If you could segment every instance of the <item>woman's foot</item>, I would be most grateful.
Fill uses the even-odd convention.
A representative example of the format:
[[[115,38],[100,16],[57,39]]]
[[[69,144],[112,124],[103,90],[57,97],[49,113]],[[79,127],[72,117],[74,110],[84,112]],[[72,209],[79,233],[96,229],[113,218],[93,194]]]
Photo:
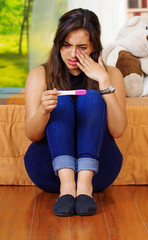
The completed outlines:
[[[53,211],[56,216],[71,216],[75,214],[75,199],[72,195],[68,194],[64,195],[63,195],[57,199],[56,203],[53,206]]]
[[[93,197],[92,198],[92,193],[93,189],[92,184],[87,185],[85,184],[81,184],[77,189],[76,207],[75,210],[76,208],[76,214],[82,216],[87,216],[95,214],[97,210],[97,205]]]
[[[58,171],[58,175],[60,180],[60,195],[53,207],[53,211],[55,215],[60,216],[71,216],[75,214],[75,203],[76,191],[76,187],[74,175],[74,171],[71,169],[61,169]]]
[[[82,216],[88,216],[96,214],[97,209],[97,205],[95,201],[92,197],[89,196],[84,194],[80,194],[76,199],[76,205],[75,210],[77,215]]]
[[[93,189],[92,183],[92,179],[94,174],[92,171],[85,170],[78,172],[77,190],[76,207],[76,214],[82,216],[87,216],[95,214],[97,210],[97,205],[92,195]]]

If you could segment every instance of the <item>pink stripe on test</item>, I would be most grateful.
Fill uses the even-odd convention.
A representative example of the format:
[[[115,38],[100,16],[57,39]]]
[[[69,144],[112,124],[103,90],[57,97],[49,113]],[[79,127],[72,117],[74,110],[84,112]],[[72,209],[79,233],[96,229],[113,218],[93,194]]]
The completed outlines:
[[[75,90],[76,95],[85,95],[86,94],[86,90]]]

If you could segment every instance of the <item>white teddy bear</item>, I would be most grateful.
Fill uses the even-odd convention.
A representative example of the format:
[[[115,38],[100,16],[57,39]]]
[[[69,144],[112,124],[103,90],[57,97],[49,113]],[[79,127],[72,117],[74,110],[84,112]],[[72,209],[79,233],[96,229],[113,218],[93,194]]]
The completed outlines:
[[[126,93],[127,97],[133,97],[148,96],[148,18],[140,16],[134,16],[126,22],[119,32],[113,44],[110,44],[104,48],[102,54],[102,58],[105,64],[117,67],[121,72],[123,76],[125,81]]]

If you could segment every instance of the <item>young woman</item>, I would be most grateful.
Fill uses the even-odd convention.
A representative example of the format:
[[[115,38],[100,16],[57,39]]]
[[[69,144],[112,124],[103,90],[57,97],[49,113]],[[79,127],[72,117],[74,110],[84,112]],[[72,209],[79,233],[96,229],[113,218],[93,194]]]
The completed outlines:
[[[48,60],[46,64],[34,68],[29,74],[25,89],[26,111],[26,133],[29,139],[33,141],[26,153],[25,158],[25,167],[32,181],[40,188],[49,192],[60,192],[60,195],[53,207],[54,214],[60,216],[70,216],[74,214],[81,215],[90,215],[95,214],[97,210],[97,206],[92,194],[95,192],[103,190],[115,180],[121,168],[122,162],[122,156],[114,140],[122,135],[126,127],[125,91],[123,78],[118,69],[103,65],[101,57],[102,46],[100,40],[100,25],[97,16],[91,11],[79,8],[72,10],[64,14],[60,19],[53,46]],[[74,96],[60,96],[60,90],[70,90],[73,89],[87,89],[86,95]]]

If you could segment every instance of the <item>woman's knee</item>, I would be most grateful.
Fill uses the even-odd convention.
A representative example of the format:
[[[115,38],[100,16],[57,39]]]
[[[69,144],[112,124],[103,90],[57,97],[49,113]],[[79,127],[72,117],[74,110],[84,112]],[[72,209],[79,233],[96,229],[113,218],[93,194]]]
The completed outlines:
[[[99,93],[98,91],[94,90],[87,90],[87,91],[86,95],[80,96],[78,97],[77,102],[77,107],[80,108],[88,109],[93,111],[99,108],[101,107],[99,106],[106,107],[106,103],[105,101]]]
[[[106,103],[105,101],[99,93],[95,90],[87,90],[87,94],[83,96],[79,96],[79,98],[77,99],[76,112],[78,121],[80,118],[83,119],[88,120],[92,122],[100,121],[102,119],[106,120]]]
[[[69,121],[73,126],[75,119],[75,108],[74,103],[71,97],[69,96],[59,96],[57,106],[51,113],[50,115],[50,119],[49,123],[48,123],[46,128],[48,128],[48,125],[53,125],[52,127],[58,128],[62,126],[66,126],[69,125]]]
[[[72,112],[73,109],[73,112],[75,108],[73,100],[71,97],[72,96],[59,96],[58,99],[57,107],[52,111],[54,112],[59,111],[60,115],[61,114],[63,110],[64,114],[67,110],[67,112]]]

